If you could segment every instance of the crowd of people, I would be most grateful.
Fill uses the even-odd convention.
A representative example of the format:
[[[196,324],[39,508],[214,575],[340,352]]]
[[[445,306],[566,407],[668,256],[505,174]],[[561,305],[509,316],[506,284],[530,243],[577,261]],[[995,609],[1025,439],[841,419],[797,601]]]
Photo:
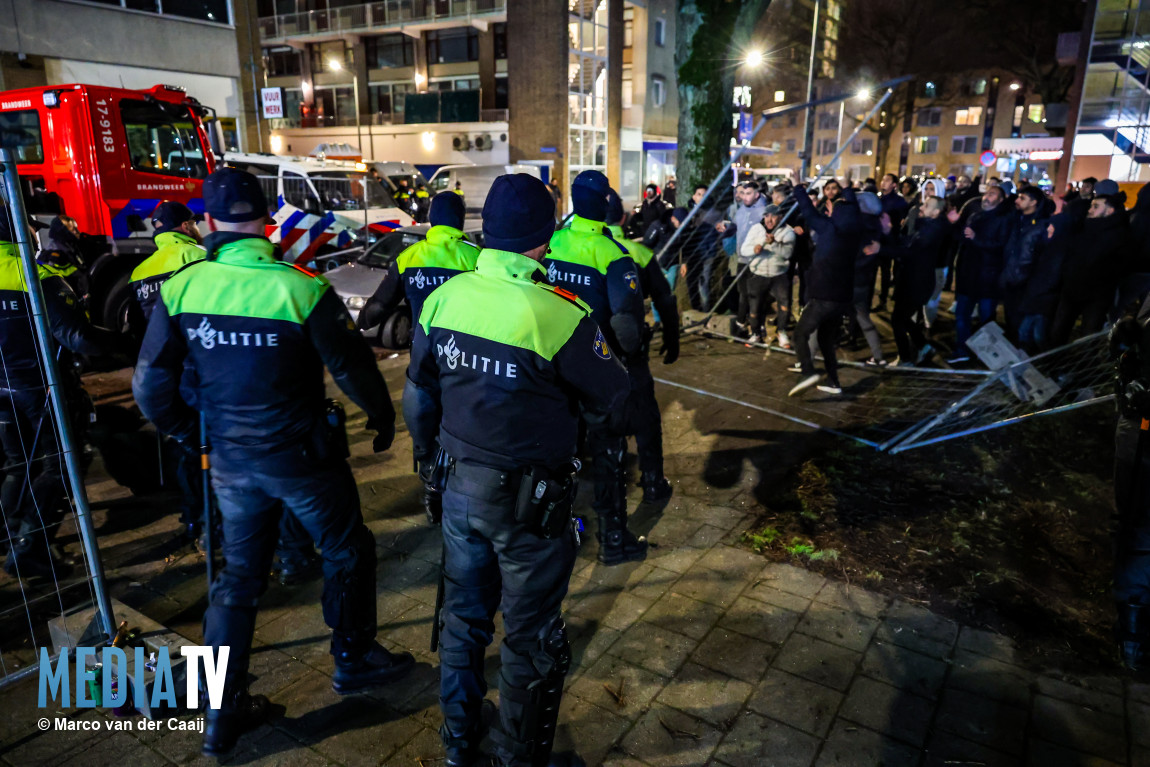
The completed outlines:
[[[820,382],[808,360],[818,346],[826,363],[826,380],[818,387],[827,393],[839,393],[834,350],[865,345],[867,366],[924,365],[935,359],[955,367],[973,361],[967,341],[985,324],[997,320],[1011,343],[1031,355],[1068,343],[1077,328],[1082,335],[1097,332],[1150,283],[1150,184],[1140,190],[1132,210],[1115,180],[1089,178],[1060,198],[1035,185],[990,177],[978,185],[968,175],[923,181],[888,175],[851,183],[831,178],[820,185],[739,183],[729,204],[700,184],[684,207],[676,207],[649,194],[632,220],[672,284],[682,278],[690,308],[704,312],[732,311],[732,333],[751,343],[769,343],[796,351],[803,379],[793,394]],[[938,333],[944,290],[953,290],[954,337]],[[887,316],[898,356],[890,359],[873,315]],[[689,230],[675,234],[686,220]]]

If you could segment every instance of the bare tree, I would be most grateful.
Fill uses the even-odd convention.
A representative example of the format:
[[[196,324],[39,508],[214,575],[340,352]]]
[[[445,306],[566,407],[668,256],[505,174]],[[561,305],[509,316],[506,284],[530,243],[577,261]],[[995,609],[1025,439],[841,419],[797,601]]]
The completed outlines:
[[[750,43],[751,34],[772,0],[678,0],[676,59],[679,105],[677,176],[684,181],[684,188],[697,183],[707,183],[718,173],[729,157],[733,107],[732,98],[736,69]]]

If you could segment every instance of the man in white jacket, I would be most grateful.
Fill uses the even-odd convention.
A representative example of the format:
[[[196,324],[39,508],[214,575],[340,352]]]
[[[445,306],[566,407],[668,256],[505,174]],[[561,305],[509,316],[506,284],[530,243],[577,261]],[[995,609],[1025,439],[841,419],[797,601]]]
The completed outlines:
[[[797,235],[790,226],[781,223],[782,215],[778,206],[773,204],[766,206],[762,220],[751,227],[740,248],[739,257],[749,263],[748,286],[750,324],[752,331],[751,342],[763,342],[767,338],[764,315],[769,299],[776,301],[777,344],[783,348],[790,348],[790,341],[786,331],[789,322],[792,297],[792,279],[790,268]]]

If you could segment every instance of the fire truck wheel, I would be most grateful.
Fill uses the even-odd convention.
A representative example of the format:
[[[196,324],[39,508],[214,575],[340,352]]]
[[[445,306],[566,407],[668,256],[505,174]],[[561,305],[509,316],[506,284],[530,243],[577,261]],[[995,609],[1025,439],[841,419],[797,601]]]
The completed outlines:
[[[124,274],[115,281],[108,291],[104,304],[101,324],[120,333],[128,333],[132,332],[133,316],[136,298],[129,282],[130,274]]]
[[[379,338],[380,346],[390,349],[403,349],[411,345],[412,327],[410,316],[405,311],[397,311],[385,321],[380,331]]]

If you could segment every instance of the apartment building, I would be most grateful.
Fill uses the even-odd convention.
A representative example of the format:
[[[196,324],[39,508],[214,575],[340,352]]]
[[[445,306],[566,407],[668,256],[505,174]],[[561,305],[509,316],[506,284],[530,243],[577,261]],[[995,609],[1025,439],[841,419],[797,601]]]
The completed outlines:
[[[835,168],[836,175],[857,179],[877,176],[888,172],[920,178],[964,174],[972,177],[983,174],[1037,181],[1054,179],[1057,156],[1037,149],[1033,160],[1019,143],[995,145],[1003,139],[1049,139],[1047,108],[1027,85],[1000,71],[975,71],[915,82],[913,104],[907,104],[906,95],[892,97],[850,144]],[[839,93],[850,96],[842,103],[820,107],[815,111],[811,166],[818,172],[827,166],[861,120],[869,114],[880,94],[869,84],[841,79],[816,81],[816,92],[828,95]],[[803,141],[803,114],[791,113],[767,124],[754,143],[772,150],[768,158],[755,158],[754,165],[792,168],[799,165]],[[988,150],[996,155],[988,166],[980,161]],[[1064,119],[1065,109],[1059,109],[1059,120]]]
[[[648,0],[624,3],[621,100],[622,118],[620,145],[620,191],[626,200],[639,200],[647,183],[662,185],[675,174],[677,151],[678,99],[675,62],[675,0]]]
[[[242,82],[256,60],[252,55],[249,30],[241,6],[233,9],[233,0],[12,0],[0,4],[0,89],[74,83],[146,89],[162,83],[182,87],[192,96],[215,109],[222,118],[231,145],[243,147],[247,128],[255,128],[253,94]]]

